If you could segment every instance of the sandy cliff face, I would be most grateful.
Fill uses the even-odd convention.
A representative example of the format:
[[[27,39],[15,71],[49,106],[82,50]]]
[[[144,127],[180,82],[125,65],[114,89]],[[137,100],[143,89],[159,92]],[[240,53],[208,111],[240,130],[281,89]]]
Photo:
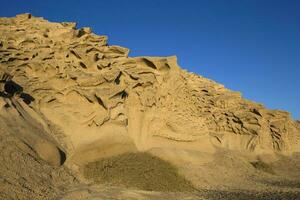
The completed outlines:
[[[289,113],[283,111],[266,109],[263,105],[243,99],[240,93],[228,90],[223,85],[181,69],[177,64],[176,57],[128,57],[128,48],[107,45],[107,36],[99,36],[91,32],[89,28],[76,29],[75,23],[51,23],[41,18],[33,17],[29,13],[10,18],[0,18],[0,77],[1,81],[0,114],[1,124],[6,124],[5,131],[24,142],[42,159],[53,166],[59,166],[65,163],[71,167],[80,167],[103,158],[130,152],[149,152],[171,162],[181,168],[183,174],[190,175],[185,165],[198,166],[212,160],[204,158],[221,150],[236,151],[254,155],[279,152],[292,153],[300,150],[300,133],[299,124],[291,119]]]

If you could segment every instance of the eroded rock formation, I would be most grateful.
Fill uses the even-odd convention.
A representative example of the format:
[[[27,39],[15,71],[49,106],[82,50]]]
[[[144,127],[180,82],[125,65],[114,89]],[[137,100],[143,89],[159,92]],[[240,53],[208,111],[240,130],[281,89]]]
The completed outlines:
[[[127,152],[152,151],[165,157],[184,159],[184,151],[208,152],[212,153],[219,148],[250,152],[294,152],[300,150],[300,134],[299,123],[292,120],[287,112],[267,109],[262,105],[242,98],[240,93],[228,90],[222,85],[198,75],[183,70],[177,65],[176,57],[128,57],[128,48],[107,45],[107,36],[99,36],[93,33],[90,28],[76,29],[76,23],[51,23],[46,20],[25,13],[12,18],[0,18],[0,73],[1,81],[0,114],[2,122],[13,126],[13,122],[25,125],[27,130],[36,130],[19,133],[11,131],[24,141],[43,159],[54,166],[60,166],[67,158],[67,163],[80,166],[100,158]]]

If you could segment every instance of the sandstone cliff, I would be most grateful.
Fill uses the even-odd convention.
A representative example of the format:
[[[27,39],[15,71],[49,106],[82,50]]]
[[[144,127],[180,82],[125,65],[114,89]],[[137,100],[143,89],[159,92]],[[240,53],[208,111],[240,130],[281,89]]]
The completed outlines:
[[[65,165],[76,171],[87,164],[108,157],[131,152],[148,152],[170,162],[178,167],[182,174],[190,178],[194,185],[201,184],[191,169],[213,160],[211,156],[222,150],[242,153],[255,156],[280,153],[289,154],[300,151],[300,123],[292,120],[288,112],[277,110],[269,110],[262,105],[242,98],[241,94],[227,89],[222,85],[198,75],[185,71],[178,66],[175,56],[169,57],[129,57],[127,48],[108,45],[106,36],[100,36],[93,33],[90,28],[77,29],[75,23],[51,23],[46,20],[25,13],[12,18],[0,18],[0,117],[1,131],[21,141],[42,159],[54,167]],[[72,175],[65,175],[68,179],[72,179]]]

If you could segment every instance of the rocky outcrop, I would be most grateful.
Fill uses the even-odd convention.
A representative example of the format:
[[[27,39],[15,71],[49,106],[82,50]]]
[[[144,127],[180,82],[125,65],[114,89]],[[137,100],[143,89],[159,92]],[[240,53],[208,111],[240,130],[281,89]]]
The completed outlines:
[[[43,159],[54,166],[59,166],[66,160],[70,166],[75,164],[80,166],[100,158],[122,153],[140,151],[167,152],[175,158],[182,159],[183,151],[214,152],[220,148],[256,153],[269,152],[295,152],[300,150],[300,130],[299,122],[293,121],[287,112],[267,109],[262,105],[242,98],[241,94],[227,89],[222,85],[198,75],[183,70],[177,64],[176,57],[129,57],[127,48],[108,45],[106,36],[99,36],[93,33],[90,28],[76,29],[76,24],[67,22],[55,23],[24,13],[13,18],[0,18],[0,118],[4,124],[16,122],[25,126],[27,131],[17,136],[24,141]],[[168,154],[156,153],[165,156]]]
[[[32,17],[29,13],[12,18],[2,18],[0,22],[1,46],[1,63],[2,83],[8,78],[22,86],[26,92],[34,97],[33,107],[43,114],[44,118],[59,127],[76,147],[95,141],[82,142],[75,138],[81,138],[93,131],[100,137],[101,127],[106,126],[117,126],[121,129],[132,139],[135,146],[139,149],[148,149],[153,147],[144,140],[154,138],[162,138],[172,141],[194,142],[200,140],[209,140],[213,145],[222,146],[229,148],[254,151],[258,149],[267,150],[291,151],[296,150],[299,139],[299,130],[287,112],[266,109],[262,105],[243,99],[239,93],[228,90],[218,83],[180,69],[176,62],[176,57],[140,57],[134,58],[128,57],[128,49],[121,47],[107,45],[107,36],[100,36],[93,34],[90,28],[82,28],[77,30],[75,23],[51,23],[41,18]]]

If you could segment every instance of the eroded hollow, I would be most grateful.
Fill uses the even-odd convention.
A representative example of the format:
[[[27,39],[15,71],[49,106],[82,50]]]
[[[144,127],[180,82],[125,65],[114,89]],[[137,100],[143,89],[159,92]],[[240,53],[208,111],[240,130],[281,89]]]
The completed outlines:
[[[193,187],[191,183],[178,173],[177,169],[169,163],[163,160],[148,153],[137,152],[139,153],[127,153],[107,158],[94,162],[88,164],[83,167],[83,173],[86,178],[91,180],[97,183],[102,183],[115,186],[120,186],[128,188],[138,189],[152,191],[182,191],[180,192],[188,191],[192,191]]]

